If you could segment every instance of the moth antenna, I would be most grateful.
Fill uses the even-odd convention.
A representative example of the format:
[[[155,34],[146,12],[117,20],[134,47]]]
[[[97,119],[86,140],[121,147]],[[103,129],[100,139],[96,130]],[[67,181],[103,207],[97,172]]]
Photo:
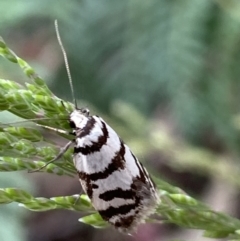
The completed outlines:
[[[77,108],[77,102],[75,96],[73,85],[72,79],[69,66],[67,55],[63,45],[61,39],[59,32],[58,23],[56,19],[55,22],[55,29],[57,37],[58,42],[60,46],[61,50],[63,54],[65,65],[65,66],[67,73],[68,77],[71,90],[74,104],[75,104],[75,108]]]

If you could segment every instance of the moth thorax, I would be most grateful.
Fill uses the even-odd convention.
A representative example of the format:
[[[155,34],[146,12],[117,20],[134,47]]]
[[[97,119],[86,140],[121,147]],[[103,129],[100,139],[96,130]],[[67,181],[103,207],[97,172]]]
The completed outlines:
[[[89,116],[88,118],[89,113],[88,111],[84,109],[84,111],[80,109],[81,110],[75,109],[70,115],[69,119],[71,127],[73,128],[77,128],[81,129],[85,127],[87,122],[89,118]]]

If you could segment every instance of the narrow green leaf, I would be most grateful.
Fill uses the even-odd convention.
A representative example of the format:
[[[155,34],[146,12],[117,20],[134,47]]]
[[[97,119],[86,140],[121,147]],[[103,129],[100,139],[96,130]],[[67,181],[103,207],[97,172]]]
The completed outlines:
[[[7,188],[5,189],[0,189],[1,190],[5,190],[6,194],[10,197],[12,201],[19,202],[28,202],[33,199],[33,196],[28,193],[27,192],[20,189],[14,188]]]
[[[213,238],[225,238],[229,236],[229,231],[221,230],[213,231],[215,230],[208,230],[204,231],[204,237]]]
[[[17,59],[15,53],[14,55],[13,51],[9,50],[6,46],[5,44],[5,46],[3,45],[3,41],[1,41],[1,46],[3,46],[5,47],[0,47],[0,55],[12,62],[15,63],[17,63]]]
[[[61,207],[73,210],[82,211],[92,211],[93,209],[90,199],[85,195],[80,195],[82,196],[76,195],[72,196],[56,197],[54,197],[50,199],[56,202],[54,203],[58,203],[57,204],[60,209]]]
[[[18,127],[8,127],[3,129],[5,130],[3,131],[10,133],[10,134],[16,136],[14,137],[22,138],[28,140],[32,142],[35,142],[43,140],[43,138],[41,134],[38,130],[32,128]]]
[[[18,205],[26,208],[32,211],[45,211],[52,210],[57,208],[57,204],[54,202],[46,198],[38,197],[40,198],[36,198],[30,202],[22,203]]]
[[[37,167],[36,166],[34,163],[30,162],[24,161],[20,158],[6,157],[0,157],[0,171],[14,171],[27,170],[31,170]]]
[[[79,221],[80,222],[91,225],[92,226],[96,228],[104,228],[108,226],[108,223],[102,219],[102,217],[97,213],[90,215],[80,218]]]
[[[0,189],[0,204],[5,204],[13,202],[12,201],[12,200],[9,196],[4,190]]]
[[[0,48],[6,48],[6,45],[2,37],[0,35]]]

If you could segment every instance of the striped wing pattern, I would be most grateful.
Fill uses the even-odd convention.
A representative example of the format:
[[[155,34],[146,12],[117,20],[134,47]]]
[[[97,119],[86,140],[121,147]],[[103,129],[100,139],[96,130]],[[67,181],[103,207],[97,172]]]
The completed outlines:
[[[138,224],[143,223],[147,216],[153,213],[159,200],[154,184],[146,170],[133,154],[127,145],[125,145],[114,130],[103,120],[97,116],[91,116],[85,115],[79,110],[74,110],[70,116],[70,123],[73,128],[73,133],[76,137],[74,151],[74,163],[77,170],[82,187],[91,200],[94,207],[99,212],[103,219],[107,221],[120,231],[129,233],[135,230]]]

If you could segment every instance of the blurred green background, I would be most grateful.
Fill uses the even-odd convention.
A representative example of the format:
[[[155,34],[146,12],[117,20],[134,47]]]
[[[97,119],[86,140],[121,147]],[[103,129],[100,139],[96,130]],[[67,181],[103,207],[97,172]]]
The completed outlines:
[[[63,99],[72,100],[62,55],[54,31],[54,19],[58,19],[61,37],[67,52],[74,84],[76,96],[80,104],[87,106],[96,113],[105,117],[135,152],[141,160],[161,177],[207,203],[215,209],[230,213],[236,217],[240,216],[239,208],[240,166],[239,158],[240,150],[240,114],[240,0],[234,0],[113,0],[27,1],[8,0],[0,2],[0,34],[9,46],[21,57],[30,63],[47,82],[53,92]],[[99,240],[99,233],[103,234],[101,240],[146,240],[154,240],[193,239],[204,240],[196,231],[180,230],[175,227],[146,226],[143,234],[131,239],[111,230],[97,231],[78,224],[76,216],[66,220],[66,216],[53,212],[31,216],[26,220],[19,211],[18,218],[24,225],[18,227],[8,225],[10,235],[22,230],[22,236],[14,240],[81,240],[83,233],[86,240]],[[35,182],[35,194],[48,196],[70,194],[72,189],[77,192],[79,185],[77,179],[73,182],[68,180],[75,187],[56,192],[60,179],[47,176],[48,184],[43,185],[43,174],[30,175]],[[14,80],[23,83],[27,80],[17,67],[0,58],[0,77]],[[5,236],[1,224],[0,229],[1,240],[13,240]],[[21,179],[28,179],[28,175],[16,176],[16,184]],[[0,210],[1,216],[10,214]],[[49,182],[54,183],[53,188],[49,187]],[[61,215],[59,219],[52,215]],[[8,186],[13,186],[10,180]],[[27,188],[25,183],[21,188]],[[0,173],[0,180],[4,179]]]

